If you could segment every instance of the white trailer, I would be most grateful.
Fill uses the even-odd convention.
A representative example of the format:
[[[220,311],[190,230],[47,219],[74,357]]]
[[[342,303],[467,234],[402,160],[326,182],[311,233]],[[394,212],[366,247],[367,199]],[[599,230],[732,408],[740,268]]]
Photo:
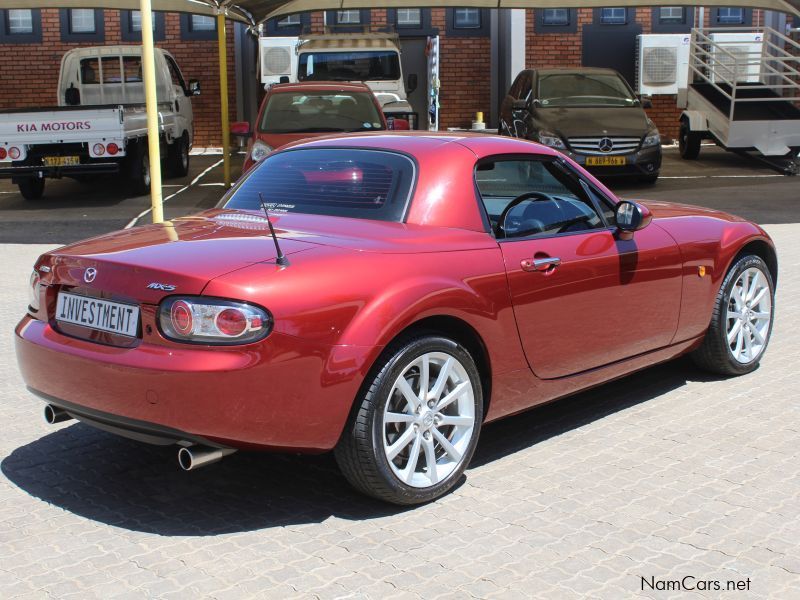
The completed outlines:
[[[103,174],[124,173],[135,194],[146,193],[151,185],[147,141],[147,122],[142,75],[141,48],[136,46],[109,46],[72,49],[63,56],[57,94],[58,106],[32,109],[0,111],[0,178],[11,178],[26,199],[33,200],[43,196],[45,178],[71,177],[84,181]],[[189,154],[193,138],[192,96],[199,94],[199,84],[193,80],[186,83],[174,58],[163,50],[156,49],[155,57],[160,138],[163,156],[172,175],[183,176],[188,172]]]
[[[679,140],[680,153],[684,159],[692,160],[698,157],[703,139],[709,138],[727,150],[752,156],[789,175],[796,175],[800,168],[800,44],[768,27],[733,30],[729,28],[700,28],[692,30],[687,88],[679,92],[679,107],[685,109],[681,116]]]

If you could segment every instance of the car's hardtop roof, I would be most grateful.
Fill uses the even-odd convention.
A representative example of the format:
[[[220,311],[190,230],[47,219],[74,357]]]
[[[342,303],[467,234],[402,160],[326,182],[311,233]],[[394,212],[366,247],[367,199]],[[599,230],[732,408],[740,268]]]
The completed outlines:
[[[550,156],[558,155],[554,150],[536,143],[517,138],[466,132],[437,132],[413,131],[411,132],[378,132],[329,135],[301,141],[286,145],[280,151],[309,148],[354,148],[400,152],[415,156],[429,155],[442,150],[448,145],[457,145],[472,151],[477,158],[498,154],[533,153]]]
[[[371,92],[371,89],[365,84],[357,82],[317,81],[306,81],[302,82],[273,84],[270,88],[270,93],[301,92],[334,92],[338,91],[345,92]]]
[[[556,75],[560,74],[587,75],[592,74],[619,75],[618,71],[609,68],[589,67],[561,68],[552,67],[554,68],[546,68],[534,69],[534,71],[540,75]]]

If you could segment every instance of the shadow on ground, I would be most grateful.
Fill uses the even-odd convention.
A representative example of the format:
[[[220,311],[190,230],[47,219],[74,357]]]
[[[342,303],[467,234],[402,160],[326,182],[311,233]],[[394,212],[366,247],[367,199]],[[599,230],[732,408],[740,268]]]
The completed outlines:
[[[194,472],[184,473],[177,468],[175,448],[147,446],[76,423],[14,450],[0,465],[5,476],[25,492],[82,517],[126,529],[162,535],[208,535],[255,530],[285,525],[320,522],[330,517],[359,520],[385,516],[408,510],[371,500],[353,491],[339,473],[332,455],[304,456],[251,453],[238,453],[213,466]],[[678,360],[485,427],[472,466],[482,466],[551,438],[654,398],[685,384],[687,380],[707,379],[686,360]]]

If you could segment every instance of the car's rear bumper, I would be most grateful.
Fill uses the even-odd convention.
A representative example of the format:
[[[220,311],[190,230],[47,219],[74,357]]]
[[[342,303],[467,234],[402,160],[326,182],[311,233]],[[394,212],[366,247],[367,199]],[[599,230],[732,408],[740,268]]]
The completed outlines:
[[[655,176],[659,173],[662,160],[662,151],[660,146],[651,146],[640,150],[635,153],[624,155],[626,162],[621,166],[586,166],[587,155],[570,152],[565,153],[571,158],[597,177]]]
[[[30,178],[55,178],[67,176],[116,173],[120,171],[120,161],[93,162],[78,165],[51,167],[40,165],[31,165],[21,164],[0,166],[0,178],[11,178],[15,180]]]
[[[366,368],[362,361],[372,353],[352,347],[314,345],[291,336],[274,333],[258,344],[235,347],[186,346],[181,348],[142,343],[132,348],[116,348],[65,336],[46,323],[26,316],[16,328],[15,344],[18,361],[25,383],[39,396],[90,424],[153,436],[153,444],[185,441],[240,448],[265,448],[320,452],[332,448],[338,441]]]

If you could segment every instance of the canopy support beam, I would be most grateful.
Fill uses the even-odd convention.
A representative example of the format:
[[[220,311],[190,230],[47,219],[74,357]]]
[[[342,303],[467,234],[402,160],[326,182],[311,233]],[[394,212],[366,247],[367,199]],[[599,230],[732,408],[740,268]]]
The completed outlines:
[[[150,178],[152,217],[153,223],[159,223],[163,221],[163,210],[160,149],[159,122],[155,69],[151,0],[140,0],[142,43],[142,56],[147,118],[147,134]],[[137,150],[143,153],[143,148]]]
[[[231,188],[230,139],[230,135],[228,85],[226,20],[224,12],[220,11],[217,16],[220,95],[221,117],[221,126],[224,178],[224,189]]]

